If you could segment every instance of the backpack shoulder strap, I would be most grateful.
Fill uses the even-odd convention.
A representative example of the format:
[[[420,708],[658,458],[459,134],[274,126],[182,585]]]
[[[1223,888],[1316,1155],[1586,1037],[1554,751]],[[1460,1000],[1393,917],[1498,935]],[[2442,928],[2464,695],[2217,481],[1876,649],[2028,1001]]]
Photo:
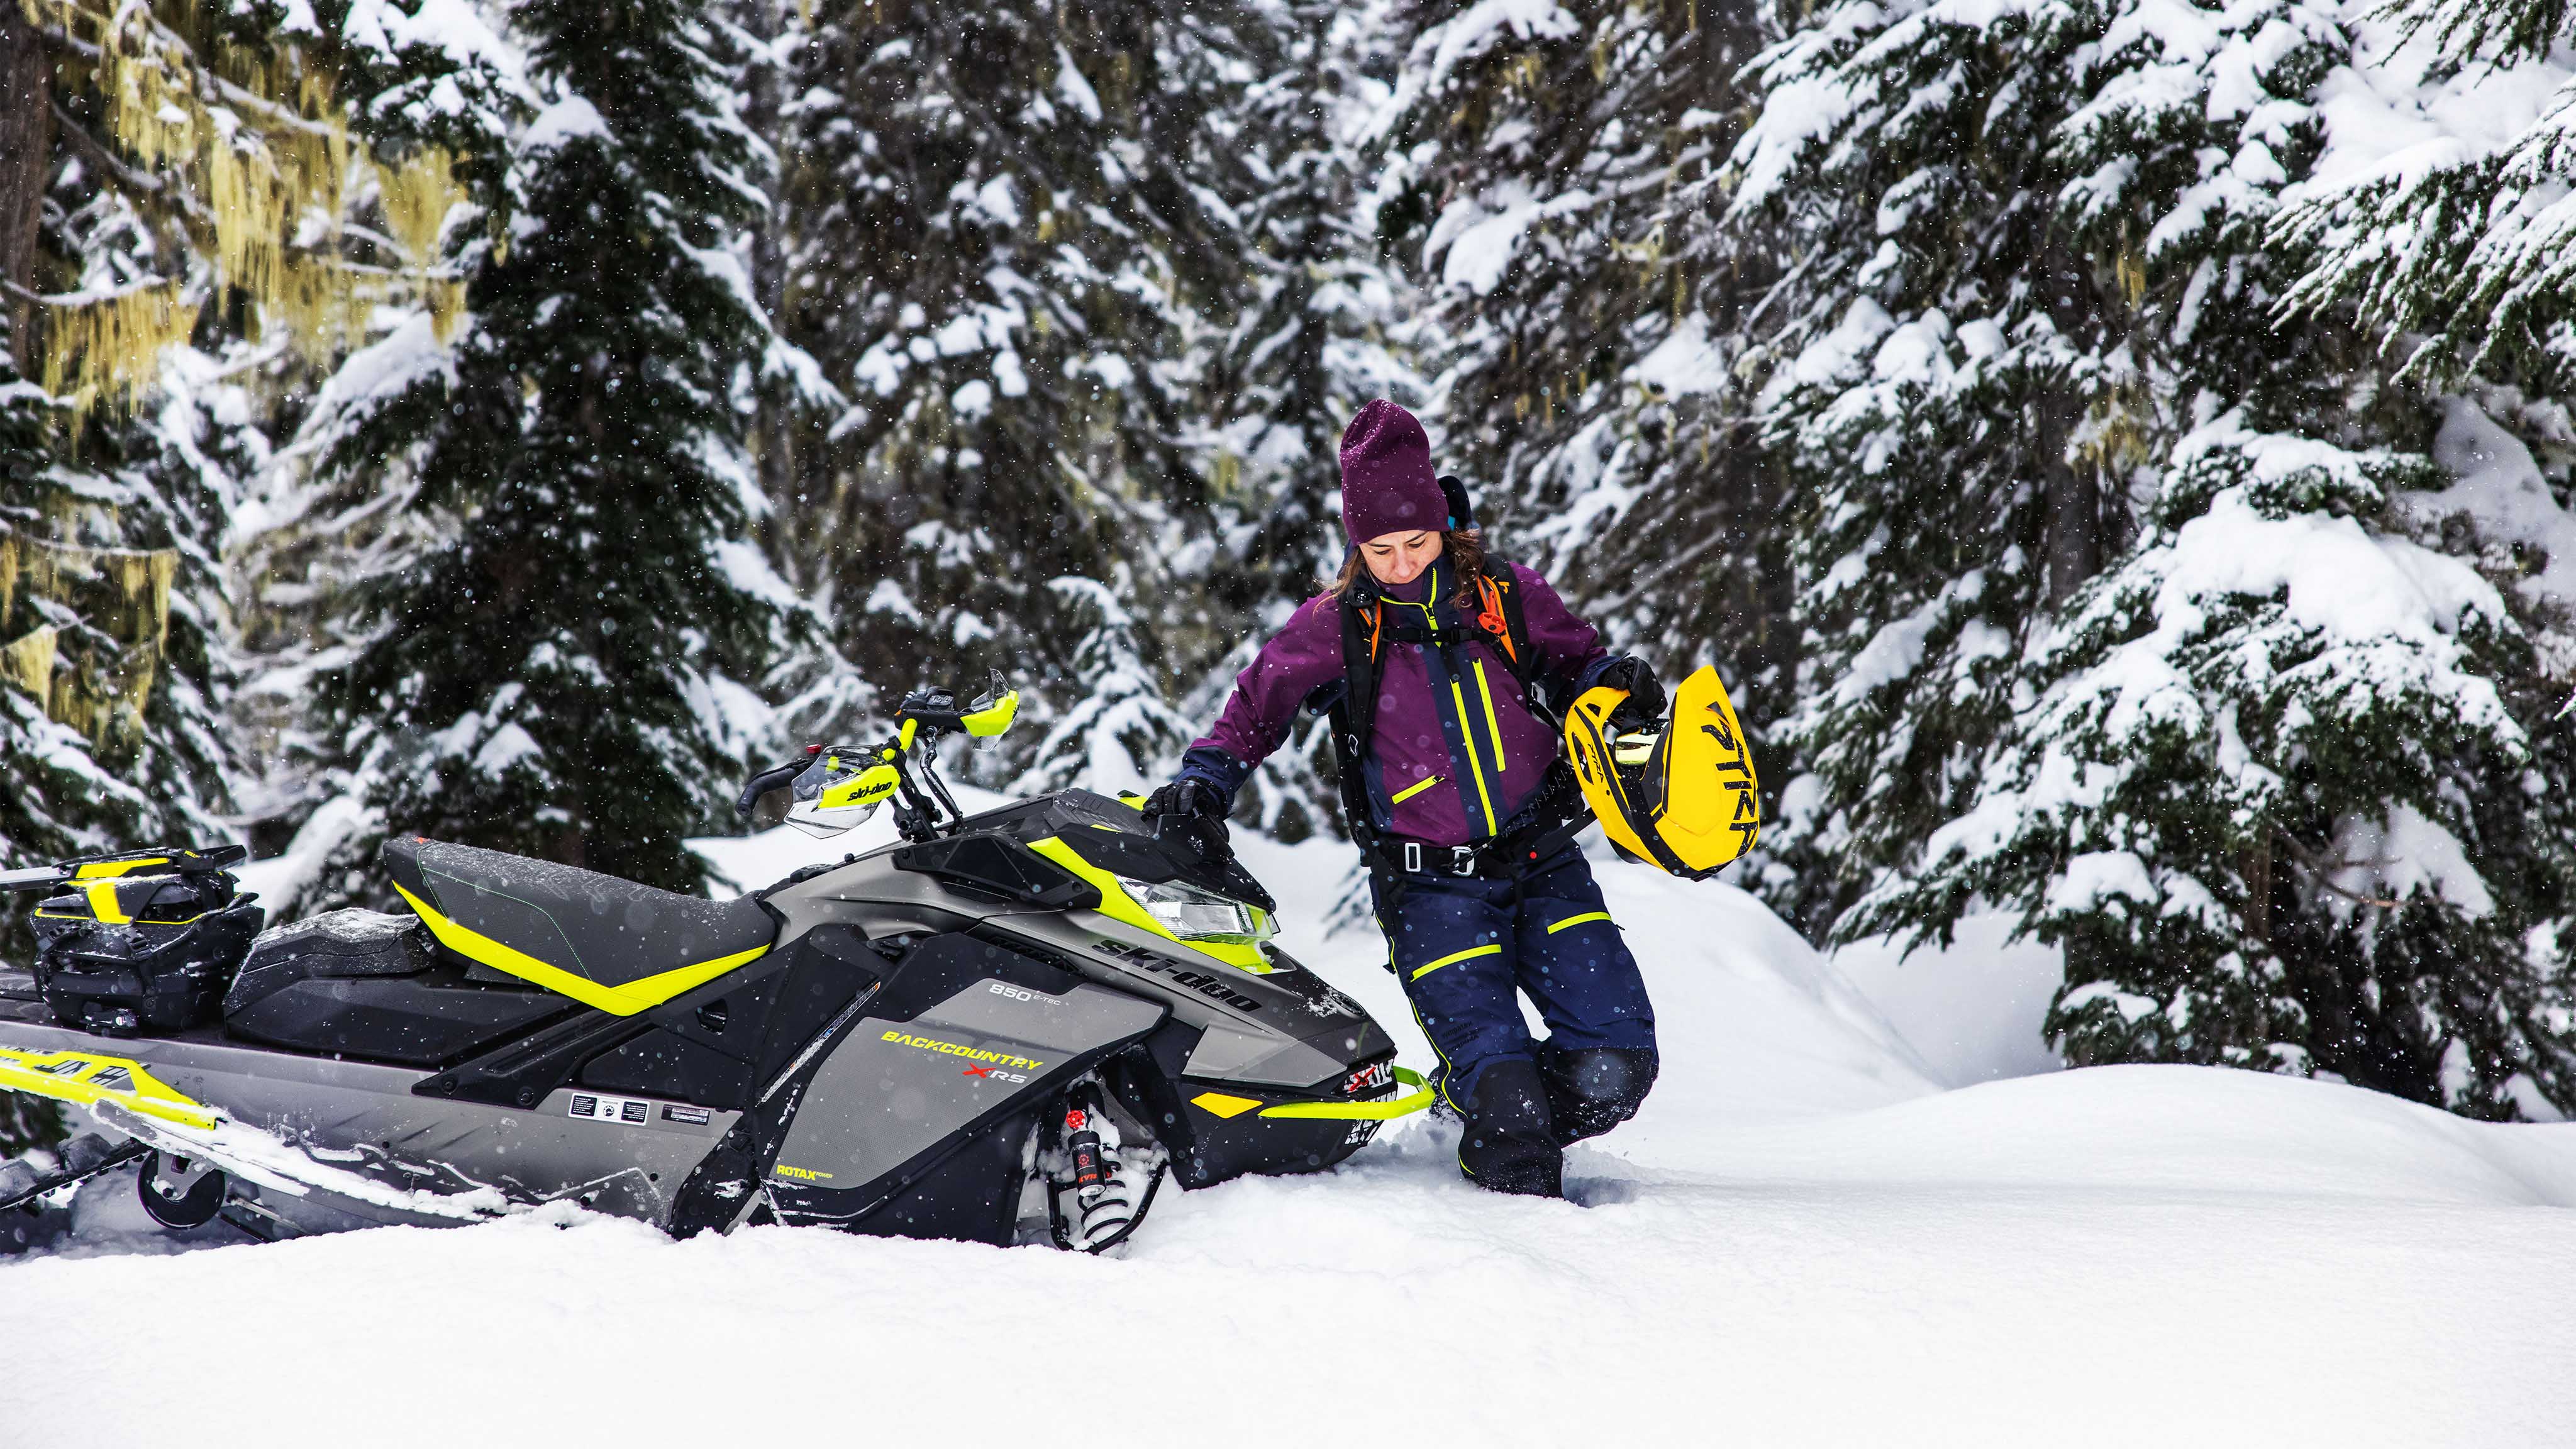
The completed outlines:
[[[1337,603],[1342,631],[1344,686],[1329,713],[1343,813],[1351,838],[1374,868],[1380,865],[1363,763],[1373,729],[1384,637],[1384,607],[1370,582],[1355,583]]]
[[[1474,622],[1480,631],[1487,635],[1526,694],[1536,697],[1540,663],[1529,637],[1520,590],[1507,562],[1489,557],[1476,582],[1480,606]]]

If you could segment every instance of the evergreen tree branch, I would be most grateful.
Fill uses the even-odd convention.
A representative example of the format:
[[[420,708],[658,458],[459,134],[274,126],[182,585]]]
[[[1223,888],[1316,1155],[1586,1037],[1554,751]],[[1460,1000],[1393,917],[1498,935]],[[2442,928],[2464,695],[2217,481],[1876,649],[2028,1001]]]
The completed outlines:
[[[96,166],[123,191],[138,200],[148,199],[165,206],[170,204],[167,194],[170,188],[164,179],[132,167],[116,155],[112,147],[94,135],[58,100],[53,100],[52,107],[59,133],[69,139],[82,158]],[[186,202],[182,201],[175,204],[185,208]]]
[[[2275,828],[2270,832],[2273,839],[2285,847],[2294,863],[2307,873],[2316,886],[2357,904],[2393,910],[2404,908],[2405,902],[2361,895],[2338,884],[2331,878],[2328,867],[2293,837]],[[2352,868],[2362,862],[2344,862],[2338,868]]]

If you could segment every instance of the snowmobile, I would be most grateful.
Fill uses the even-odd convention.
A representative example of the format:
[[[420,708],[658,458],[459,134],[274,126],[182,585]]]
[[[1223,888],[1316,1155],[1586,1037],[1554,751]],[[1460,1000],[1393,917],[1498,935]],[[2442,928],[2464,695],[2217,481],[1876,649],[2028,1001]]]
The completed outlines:
[[[819,746],[746,782],[740,811],[786,787],[791,824],[820,835],[849,829],[891,800],[900,840],[719,903],[572,867],[405,835],[386,842],[380,863],[411,912],[335,911],[257,935],[257,909],[233,891],[240,848],[143,850],[0,875],[0,888],[43,891],[35,972],[0,972],[0,1088],[70,1104],[90,1125],[54,1171],[0,1166],[0,1216],[80,1178],[136,1162],[143,1207],[174,1231],[225,1221],[263,1239],[386,1224],[462,1224],[561,1203],[647,1221],[677,1236],[763,1222],[1100,1252],[1134,1233],[1167,1175],[1184,1187],[1330,1168],[1431,1096],[1367,1013],[1277,947],[1271,897],[1217,841],[1145,825],[1137,801],[1073,789],[967,816],[938,777],[936,749],[943,737],[998,735],[1017,708],[999,682],[971,706],[938,689],[905,698],[892,737],[863,747]]]

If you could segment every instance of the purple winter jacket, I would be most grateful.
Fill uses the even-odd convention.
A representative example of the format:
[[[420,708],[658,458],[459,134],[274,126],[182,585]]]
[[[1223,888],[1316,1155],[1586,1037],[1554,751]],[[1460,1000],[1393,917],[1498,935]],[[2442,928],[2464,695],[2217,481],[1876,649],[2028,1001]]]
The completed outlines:
[[[1410,587],[1384,589],[1387,608],[1430,608],[1441,632],[1456,630],[1465,641],[1446,654],[1434,645],[1391,641],[1383,645],[1378,702],[1363,771],[1378,830],[1436,845],[1462,844],[1497,834],[1538,788],[1561,742],[1526,706],[1509,666],[1455,608],[1453,576],[1444,558]],[[1243,672],[1212,730],[1189,749],[1181,775],[1214,782],[1230,795],[1280,743],[1300,706],[1345,677],[1340,599],[1327,595],[1308,600]],[[1575,618],[1545,580],[1519,564],[1506,564],[1517,586],[1530,646],[1538,656],[1540,678],[1580,690],[1613,661],[1591,626]],[[1441,597],[1423,602],[1435,580]]]

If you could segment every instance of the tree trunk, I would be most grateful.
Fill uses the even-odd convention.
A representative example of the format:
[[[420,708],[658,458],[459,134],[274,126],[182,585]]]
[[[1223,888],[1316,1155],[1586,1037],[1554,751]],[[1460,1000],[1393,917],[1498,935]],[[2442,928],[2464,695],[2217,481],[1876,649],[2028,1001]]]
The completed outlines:
[[[2035,406],[2037,462],[2044,491],[2042,543],[2046,601],[2052,608],[2061,604],[2102,565],[2102,512],[2096,470],[2068,457],[2085,401],[2063,383],[2041,395]],[[2037,269],[2044,302],[2062,333],[2081,337],[2091,297],[2082,263],[2053,236],[2043,246]]]
[[[0,3],[0,281],[10,344],[22,368],[31,360],[28,291],[32,288],[51,145],[51,109],[48,55],[41,35],[17,3]]]
[[[2047,451],[2041,460],[2045,497],[2044,539],[2047,603],[2057,607],[2101,567],[2101,533],[2098,491],[2095,470],[2064,458],[2064,451],[2074,429],[2076,398],[2054,393],[2042,399],[2040,436]]]

